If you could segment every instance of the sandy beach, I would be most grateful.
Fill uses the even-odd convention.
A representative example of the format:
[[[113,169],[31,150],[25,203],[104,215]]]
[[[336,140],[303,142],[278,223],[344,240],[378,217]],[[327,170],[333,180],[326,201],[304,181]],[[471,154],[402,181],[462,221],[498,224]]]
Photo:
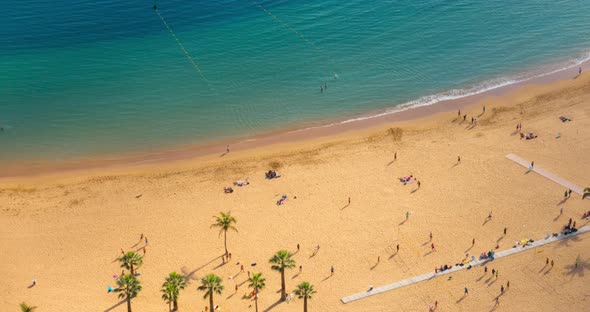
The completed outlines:
[[[284,249],[295,253],[296,268],[285,273],[288,293],[304,280],[312,283],[317,292],[309,302],[309,311],[425,311],[438,300],[437,311],[583,311],[590,306],[590,235],[582,235],[490,262],[488,268],[500,271],[497,279],[479,267],[413,285],[343,305],[340,298],[375,287],[429,272],[443,264],[453,264],[493,249],[506,250],[522,239],[542,240],[549,233],[559,232],[571,217],[578,227],[590,224],[580,216],[590,209],[590,202],[575,193],[564,199],[562,186],[505,158],[511,152],[582,188],[590,186],[590,146],[590,75],[586,73],[577,78],[520,87],[507,94],[465,103],[461,114],[468,114],[465,121],[454,112],[442,112],[423,118],[381,124],[367,129],[336,133],[326,136],[244,150],[161,163],[121,167],[100,167],[36,176],[0,178],[0,276],[0,305],[4,311],[14,310],[23,301],[38,306],[40,311],[126,311],[126,304],[106,289],[116,285],[113,275],[121,273],[117,260],[121,250],[142,252],[141,233],[149,238],[143,265],[139,269],[143,289],[133,301],[134,311],[167,311],[168,306],[161,298],[160,288],[167,274],[174,271],[185,275],[189,283],[179,298],[180,311],[204,311],[208,302],[197,289],[200,278],[212,272],[222,278],[225,291],[214,299],[223,311],[254,311],[254,301],[242,296],[252,291],[247,288],[247,272],[239,272],[242,264],[249,273],[260,272],[266,277],[266,288],[259,295],[260,311],[303,311],[302,299],[279,303],[280,275],[270,269],[269,259],[276,251]],[[223,239],[211,225],[220,211],[232,211],[239,232],[228,232],[229,263],[222,263]],[[531,140],[520,139],[515,126],[522,122],[522,132],[539,136]],[[272,168],[282,176],[268,181],[263,174]],[[398,178],[412,175],[419,180],[404,185]],[[251,184],[239,188],[231,183],[248,178]],[[510,284],[496,307],[500,286]],[[232,186],[235,192],[224,195],[223,187]],[[280,207],[275,203],[285,194],[288,198]],[[545,264],[547,257],[555,262],[554,268]],[[561,122],[559,116],[567,116],[573,121]],[[29,288],[34,278],[38,284]],[[312,256],[317,245],[321,250]]]

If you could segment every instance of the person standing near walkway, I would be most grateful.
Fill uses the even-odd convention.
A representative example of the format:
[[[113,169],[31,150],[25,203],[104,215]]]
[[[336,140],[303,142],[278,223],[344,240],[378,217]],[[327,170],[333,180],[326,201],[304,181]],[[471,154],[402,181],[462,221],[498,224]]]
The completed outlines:
[[[532,161],[530,165],[530,168],[531,170],[534,169],[534,161]]]
[[[469,291],[467,287],[465,287],[464,290],[464,295],[468,295]]]
[[[500,291],[501,289],[501,294],[504,294],[504,289],[505,291],[504,285],[501,285]]]

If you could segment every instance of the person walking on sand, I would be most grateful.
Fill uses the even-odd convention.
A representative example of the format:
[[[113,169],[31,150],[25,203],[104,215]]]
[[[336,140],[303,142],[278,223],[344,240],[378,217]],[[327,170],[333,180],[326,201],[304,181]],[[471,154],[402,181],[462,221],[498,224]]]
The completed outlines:
[[[297,251],[298,253],[300,249],[300,245],[298,242],[297,247]]]
[[[331,275],[331,276],[334,275],[334,268],[335,267],[331,266],[331,271],[330,269]]]
[[[433,235],[431,231],[429,234],[429,238],[431,242],[432,241]]]
[[[469,291],[467,287],[464,287],[464,295],[468,295]]]
[[[466,120],[467,115],[465,115],[467,114],[463,115],[463,121],[467,121]]]
[[[238,291],[238,287],[239,288],[237,284],[235,286],[235,293],[239,292]]]
[[[488,216],[487,219],[490,220],[492,219],[492,211],[490,211]]]
[[[496,271],[495,269],[492,269],[492,276],[494,276]]]
[[[486,111],[486,107],[484,104],[483,109],[483,113],[487,112]]]
[[[476,245],[475,244],[475,238],[473,238],[472,241],[472,246]]]
[[[148,245],[148,240],[147,236],[145,236],[145,240],[143,241],[145,241],[145,245]]]
[[[348,205],[352,204],[351,203],[351,197],[348,197]]]
[[[419,189],[421,187],[421,183],[418,179],[417,181],[417,185]]]
[[[400,246],[398,243],[396,246],[396,253],[399,252]]]
[[[243,274],[244,270],[244,267],[245,266],[241,265],[240,273],[241,271]]]
[[[406,220],[408,220],[410,215],[410,213],[408,210],[406,213]]]
[[[505,291],[504,285],[501,285],[500,291],[501,289],[501,294],[504,294],[504,289]]]
[[[435,247],[434,243],[431,243],[431,250],[434,251],[435,251]]]
[[[509,289],[510,285],[510,283],[511,282],[507,281],[506,289]]]
[[[503,231],[503,234],[506,235],[507,233],[507,227],[505,227]]]
[[[394,160],[398,159],[397,158],[397,152],[395,152],[394,155]]]
[[[461,163],[461,158],[462,157],[458,156],[457,163]]]
[[[487,266],[485,266],[484,269],[484,274],[487,274],[488,270]]]
[[[462,117],[461,116],[461,111],[459,108],[458,113],[458,118]]]
[[[530,170],[534,169],[534,161],[532,161],[529,168]]]
[[[299,273],[303,272],[302,271],[302,265],[300,265],[299,268]]]
[[[546,265],[550,264],[549,263],[549,258],[546,258]]]
[[[551,268],[555,267],[554,266],[554,260],[551,260]]]
[[[380,263],[380,256],[378,256],[377,261],[377,263]]]

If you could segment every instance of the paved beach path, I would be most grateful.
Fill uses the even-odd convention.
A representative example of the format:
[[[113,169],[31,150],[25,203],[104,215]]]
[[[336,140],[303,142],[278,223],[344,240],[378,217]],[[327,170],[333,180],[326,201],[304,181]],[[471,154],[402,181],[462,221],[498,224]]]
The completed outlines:
[[[454,266],[450,269],[437,273],[432,272],[413,277],[389,284],[373,288],[371,291],[366,291],[354,294],[341,298],[341,300],[344,304],[354,301],[362,299],[388,291],[393,290],[437,277],[465,269],[471,265],[474,267],[490,261],[489,259],[480,260],[474,260],[463,266]],[[590,226],[586,226],[581,228],[575,233],[567,235],[560,234],[555,237],[550,237],[546,239],[538,240],[527,246],[523,247],[520,246],[495,253],[495,259],[502,258],[517,253],[525,251],[544,245],[585,233],[590,231]]]

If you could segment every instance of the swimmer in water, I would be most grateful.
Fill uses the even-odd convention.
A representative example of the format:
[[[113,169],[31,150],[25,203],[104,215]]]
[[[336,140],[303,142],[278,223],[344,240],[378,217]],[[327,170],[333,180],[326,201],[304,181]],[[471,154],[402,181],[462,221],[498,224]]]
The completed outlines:
[[[324,87],[322,86],[320,86],[321,93],[325,92],[324,91]]]

